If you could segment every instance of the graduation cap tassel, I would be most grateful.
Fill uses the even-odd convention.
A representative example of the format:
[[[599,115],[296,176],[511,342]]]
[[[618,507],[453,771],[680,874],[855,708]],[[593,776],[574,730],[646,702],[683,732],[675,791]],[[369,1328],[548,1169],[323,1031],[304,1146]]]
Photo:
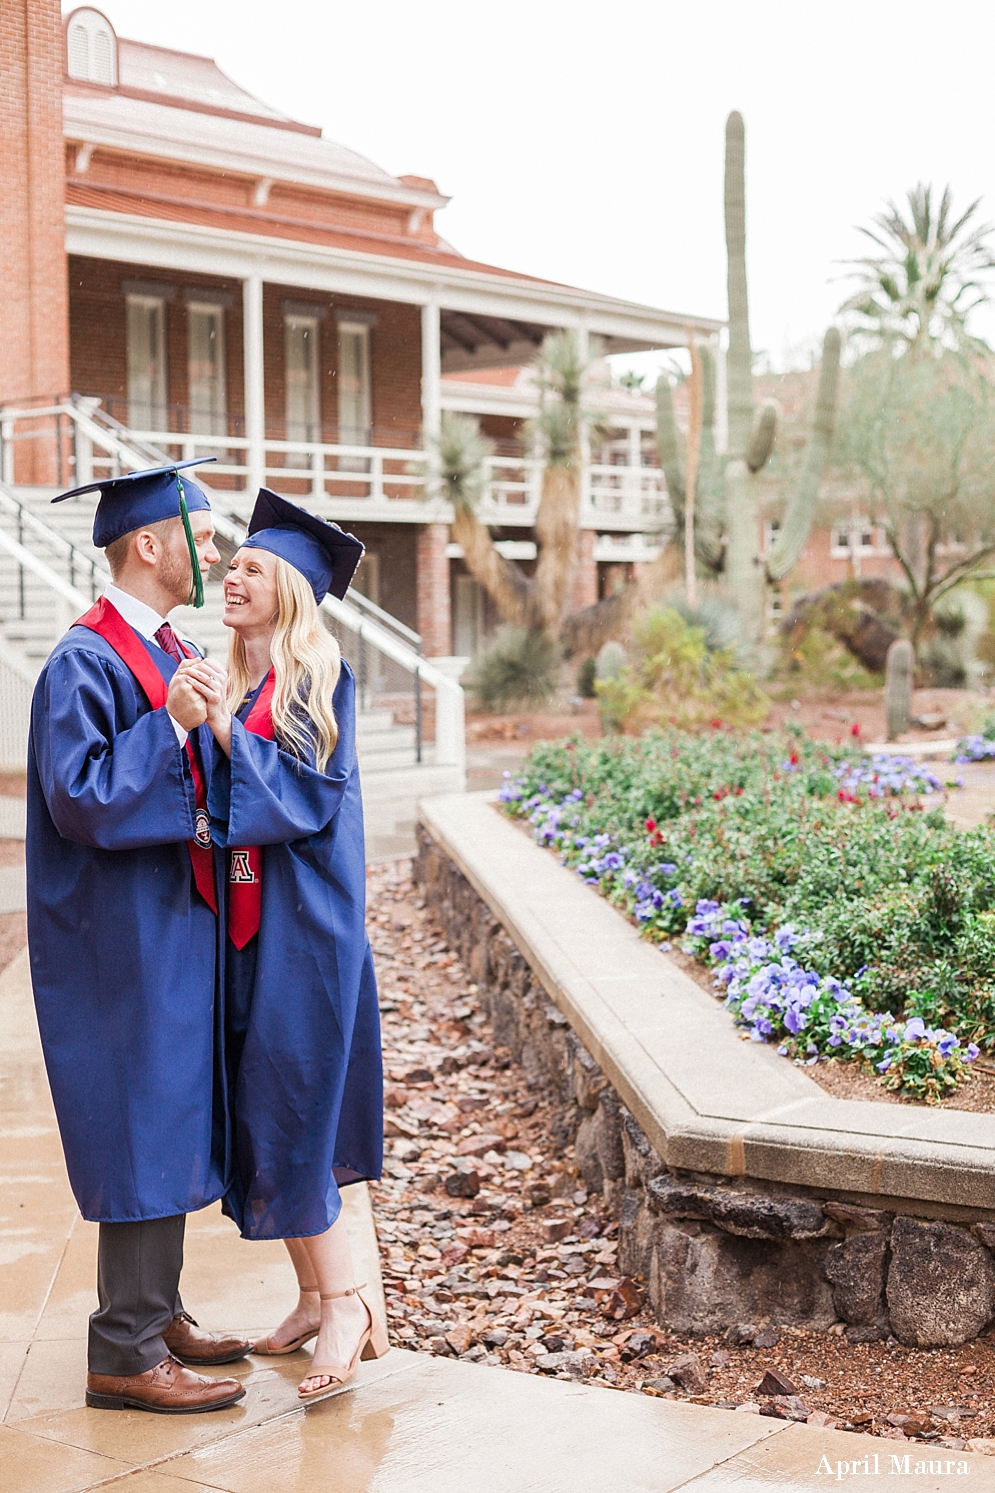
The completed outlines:
[[[199,609],[203,607],[205,599],[203,579],[189,517],[182,479],[177,474],[176,479],[179,495],[179,507],[192,568],[192,582],[187,604]]]

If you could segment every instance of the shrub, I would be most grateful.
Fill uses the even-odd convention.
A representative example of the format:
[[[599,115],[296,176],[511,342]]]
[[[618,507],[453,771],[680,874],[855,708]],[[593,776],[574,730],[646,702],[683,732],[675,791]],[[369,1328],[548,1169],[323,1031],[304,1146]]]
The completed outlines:
[[[601,679],[596,686],[606,719],[617,729],[635,733],[655,724],[670,723],[686,727],[698,727],[718,718],[733,724],[754,724],[765,716],[770,703],[751,675],[737,665],[732,646],[709,647],[706,628],[687,622],[674,607],[651,608],[633,624],[631,660],[617,679]]]
[[[561,661],[558,645],[550,635],[542,631],[510,626],[501,629],[491,644],[474,660],[466,679],[482,710],[494,712],[525,704],[547,703],[555,695]]]
[[[891,1086],[933,1101],[962,1079],[979,1046],[995,1047],[995,833],[988,829],[958,832],[927,806],[945,787],[932,772],[900,757],[857,759],[791,732],[779,736],[715,731],[705,736],[674,730],[631,740],[542,744],[501,792],[509,812],[529,820],[534,836],[637,922],[645,936],[657,941],[684,934],[690,950],[714,965],[729,1007],[756,1040],[776,1040],[797,1062],[844,1054],[873,1066]]]

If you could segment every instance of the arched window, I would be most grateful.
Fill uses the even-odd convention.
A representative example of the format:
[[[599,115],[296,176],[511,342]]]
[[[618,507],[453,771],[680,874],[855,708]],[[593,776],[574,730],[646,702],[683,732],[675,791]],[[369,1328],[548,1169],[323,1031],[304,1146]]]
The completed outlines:
[[[117,83],[117,47],[115,34],[107,18],[96,9],[84,8],[75,11],[69,16],[66,25],[67,70],[70,78],[114,87]]]

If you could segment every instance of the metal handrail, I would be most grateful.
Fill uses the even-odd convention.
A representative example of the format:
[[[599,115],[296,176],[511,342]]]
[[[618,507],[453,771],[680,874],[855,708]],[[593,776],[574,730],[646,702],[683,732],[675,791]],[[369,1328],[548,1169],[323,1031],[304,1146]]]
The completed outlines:
[[[42,539],[52,548],[65,554],[69,561],[70,583],[75,586],[77,568],[89,571],[91,600],[96,600],[100,586],[110,578],[109,568],[91,556],[84,553],[60,532],[40,518],[26,505],[19,500],[4,484],[0,482],[0,507],[16,517],[18,524],[18,540],[22,539],[25,526]],[[24,600],[22,579],[19,615],[24,616]]]
[[[420,656],[421,636],[351,589],[345,602],[329,596],[321,603],[324,611],[356,636],[361,645],[367,641],[412,676],[416,720],[417,758],[421,761],[422,685],[427,685],[435,691],[436,713],[436,762],[465,768],[464,692],[460,684]],[[68,416],[77,431],[128,468],[140,468],[150,460],[166,465],[172,459],[168,453],[136,438],[109,415],[99,421],[86,400],[54,401],[51,407],[20,411],[0,408],[0,423],[22,414],[34,418],[47,415]],[[0,543],[22,563],[65,595],[69,591],[84,611],[90,605],[86,598],[34,557],[29,550],[0,532]],[[215,507],[213,514],[217,531],[237,545],[244,539],[245,524]],[[214,491],[215,501],[223,501],[223,495]],[[47,529],[42,520],[36,520],[41,529]]]

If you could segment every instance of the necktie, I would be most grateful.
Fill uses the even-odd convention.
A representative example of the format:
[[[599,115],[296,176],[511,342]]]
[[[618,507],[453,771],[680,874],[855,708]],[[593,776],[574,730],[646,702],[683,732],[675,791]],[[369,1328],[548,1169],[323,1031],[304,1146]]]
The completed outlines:
[[[178,662],[182,662],[185,656],[180,646],[177,636],[169,623],[165,622],[154,633],[154,639],[160,647]]]

